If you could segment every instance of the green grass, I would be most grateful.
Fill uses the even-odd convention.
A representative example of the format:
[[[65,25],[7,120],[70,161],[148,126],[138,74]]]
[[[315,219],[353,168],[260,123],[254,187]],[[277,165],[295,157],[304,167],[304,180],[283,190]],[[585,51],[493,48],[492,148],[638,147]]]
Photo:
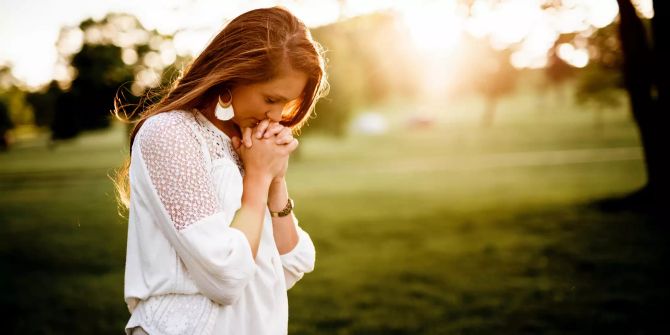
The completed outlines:
[[[403,127],[400,105],[392,108],[392,132],[379,136],[352,135],[339,140],[315,135],[301,139],[300,158],[292,160],[288,180],[301,226],[310,233],[317,249],[316,269],[290,290],[290,334],[537,334],[594,333],[647,334],[662,323],[662,302],[669,297],[660,273],[667,253],[666,235],[650,224],[650,217],[632,212],[603,212],[590,205],[596,200],[631,192],[645,183],[636,130],[625,111],[606,112],[600,128],[595,127],[593,115],[572,106],[539,113],[518,98],[502,103],[493,128],[481,129],[471,104],[457,105],[441,114],[435,128],[419,130]],[[0,261],[3,311],[14,323],[10,331],[19,334],[120,333],[129,316],[123,301],[123,269],[125,258],[126,222],[117,215],[112,185],[107,176],[120,162],[126,150],[121,126],[108,131],[93,132],[50,150],[40,146],[24,147],[0,156]]]

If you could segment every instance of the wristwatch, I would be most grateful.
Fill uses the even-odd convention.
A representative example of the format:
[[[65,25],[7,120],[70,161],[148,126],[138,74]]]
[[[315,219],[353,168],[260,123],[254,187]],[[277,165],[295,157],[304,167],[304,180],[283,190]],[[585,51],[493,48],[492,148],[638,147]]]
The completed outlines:
[[[294,207],[294,203],[292,199],[290,198],[289,197],[286,206],[281,211],[277,212],[270,211],[271,215],[271,217],[282,217],[286,216],[291,212]]]

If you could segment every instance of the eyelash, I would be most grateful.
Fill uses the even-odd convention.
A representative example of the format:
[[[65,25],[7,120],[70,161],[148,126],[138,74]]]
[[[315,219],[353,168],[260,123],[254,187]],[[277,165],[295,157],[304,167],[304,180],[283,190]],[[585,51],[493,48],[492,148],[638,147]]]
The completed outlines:
[[[266,102],[272,104],[276,102],[277,101],[274,101],[270,99],[266,99]]]

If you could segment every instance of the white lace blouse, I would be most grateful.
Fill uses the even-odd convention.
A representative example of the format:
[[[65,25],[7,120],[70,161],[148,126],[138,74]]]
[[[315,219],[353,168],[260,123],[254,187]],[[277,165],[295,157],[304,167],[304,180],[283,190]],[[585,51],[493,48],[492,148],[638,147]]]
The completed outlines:
[[[168,334],[286,334],[288,322],[287,290],[315,267],[315,249],[310,237],[298,224],[298,220],[293,216],[299,238],[298,244],[288,253],[280,255],[274,241],[271,216],[266,208],[260,245],[254,261],[248,240],[241,230],[229,227],[235,213],[241,206],[243,167],[232,147],[229,138],[199,112],[175,110],[149,117],[137,133],[132,150],[129,175],[131,185],[124,295],[131,316],[125,328],[126,334],[130,334],[131,328],[140,326],[151,335]]]

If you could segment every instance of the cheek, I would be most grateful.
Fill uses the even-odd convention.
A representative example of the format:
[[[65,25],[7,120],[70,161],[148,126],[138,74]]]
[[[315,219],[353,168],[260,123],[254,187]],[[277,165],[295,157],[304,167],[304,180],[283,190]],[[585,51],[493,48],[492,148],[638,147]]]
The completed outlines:
[[[256,94],[248,94],[241,96],[236,106],[239,111],[239,115],[241,119],[248,119],[261,120],[265,118],[265,112],[269,109],[269,105],[265,101],[263,96],[259,96]]]
[[[256,102],[253,107],[251,111],[252,112],[254,117],[262,119],[265,118],[265,113],[269,110],[270,106],[270,105],[266,103],[262,98],[261,100]]]
[[[261,101],[257,101],[255,105],[254,112],[257,114],[263,114],[267,108],[268,105],[263,101],[265,100],[259,100]]]
[[[262,110],[260,105],[255,101],[251,101],[248,99],[239,99],[239,100],[236,106],[236,113],[242,118],[252,118],[257,116],[260,112]]]

